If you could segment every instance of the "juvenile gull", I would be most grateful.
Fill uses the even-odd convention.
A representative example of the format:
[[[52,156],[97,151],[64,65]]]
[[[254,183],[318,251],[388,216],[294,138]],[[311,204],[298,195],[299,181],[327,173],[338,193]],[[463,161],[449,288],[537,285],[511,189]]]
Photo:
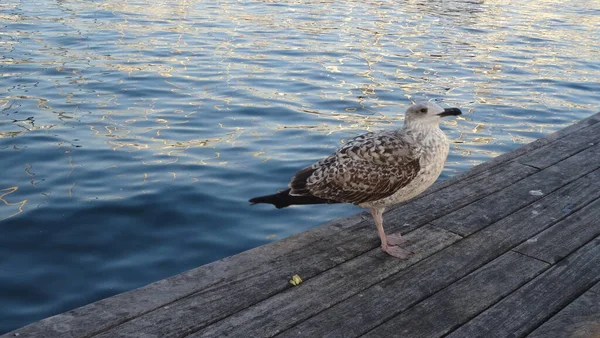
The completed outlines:
[[[438,125],[442,117],[460,115],[461,111],[456,108],[444,109],[432,102],[410,105],[405,114],[404,126],[400,129],[366,133],[352,139],[333,154],[297,172],[289,184],[289,189],[276,194],[252,198],[251,203],[269,203],[278,208],[301,204],[350,203],[369,209],[377,227],[382,250],[395,257],[406,258],[412,253],[400,246],[407,241],[399,233],[386,236],[384,231],[382,214],[387,207],[406,201],[417,196],[433,184],[442,172],[449,150],[449,141]]]

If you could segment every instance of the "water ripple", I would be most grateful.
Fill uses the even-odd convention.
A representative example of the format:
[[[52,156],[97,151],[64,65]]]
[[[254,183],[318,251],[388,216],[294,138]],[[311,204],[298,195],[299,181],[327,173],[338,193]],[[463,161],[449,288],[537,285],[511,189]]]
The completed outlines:
[[[596,2],[543,0],[508,3],[504,1],[408,1],[401,6],[385,1],[267,1],[210,3],[192,0],[164,1],[50,1],[26,2],[10,0],[0,3],[0,51],[0,147],[3,174],[0,178],[0,317],[0,333],[85,304],[290,235],[360,209],[345,205],[302,207],[279,210],[247,206],[247,198],[284,188],[289,177],[298,169],[328,154],[344,140],[362,132],[401,125],[402,110],[414,100],[435,100],[446,106],[457,106],[467,112],[462,118],[442,124],[453,143],[442,180],[599,111],[600,91],[600,9]]]

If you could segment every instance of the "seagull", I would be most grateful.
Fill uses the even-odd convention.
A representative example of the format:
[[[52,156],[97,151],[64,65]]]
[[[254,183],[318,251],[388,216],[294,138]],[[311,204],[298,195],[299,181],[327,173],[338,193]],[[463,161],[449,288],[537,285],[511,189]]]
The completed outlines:
[[[400,233],[390,235],[386,235],[383,226],[383,212],[387,208],[414,198],[423,192],[436,181],[443,169],[449,150],[449,140],[439,126],[442,117],[462,115],[458,108],[443,108],[432,102],[413,104],[406,110],[403,128],[393,130],[386,130],[362,134],[348,141],[333,154],[297,172],[290,181],[288,189],[271,195],[256,197],[249,200],[250,204],[265,203],[272,204],[278,209],[293,205],[343,203],[350,203],[369,209],[377,228],[382,250],[392,256],[403,259],[407,258],[413,253],[401,246],[407,242]]]

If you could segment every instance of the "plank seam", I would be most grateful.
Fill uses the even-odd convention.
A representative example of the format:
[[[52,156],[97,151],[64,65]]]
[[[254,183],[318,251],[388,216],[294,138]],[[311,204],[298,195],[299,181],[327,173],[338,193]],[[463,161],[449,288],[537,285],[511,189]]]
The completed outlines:
[[[576,308],[578,306],[573,304],[580,302],[584,297],[589,296],[595,298],[597,298],[600,294],[598,291],[600,291],[600,282],[598,282],[592,286],[576,299],[572,302],[568,304],[563,308],[556,314],[543,323],[537,328],[526,336],[531,337],[532,333],[538,337],[542,336],[538,333],[536,333],[539,329],[547,323],[551,321],[555,321],[555,319],[558,319],[562,312],[566,310],[568,314],[568,308],[572,306]],[[547,328],[545,331],[548,332]],[[564,317],[564,313],[562,316]],[[599,330],[595,330],[596,332]]]
[[[151,309],[147,311],[142,312],[135,316],[114,324],[93,332],[87,334],[82,336],[81,338],[91,338],[95,336],[99,335],[116,327],[120,326],[138,318],[160,309],[164,307],[180,301],[181,300],[189,297],[195,294],[200,293],[200,291],[195,291],[185,295],[172,301],[163,304],[157,307]],[[222,281],[218,281],[207,286],[206,288],[208,289],[221,282]]]
[[[595,239],[600,236],[594,237],[591,240],[584,243],[567,254],[563,258],[559,260],[554,263],[548,262],[536,257],[530,256],[522,252],[518,251],[518,247],[525,243],[530,239],[538,236],[548,229],[556,224],[556,222],[550,226],[538,232],[533,235],[528,239],[523,241],[511,249],[516,252],[539,260],[550,264],[555,265],[563,259]],[[561,219],[561,221],[574,216],[577,212],[591,204],[595,203],[600,200],[600,196],[593,199],[588,203],[581,207],[576,209],[571,212],[565,217]],[[600,170],[599,168],[593,171]]]
[[[442,337],[445,337],[456,331],[456,330],[465,325],[486,311],[490,308],[499,303],[521,289],[525,285],[532,282],[542,274],[557,266],[556,265],[560,262],[568,258],[579,249],[584,246],[600,238],[599,236],[593,238],[555,263],[551,265],[546,269],[542,271],[537,276],[505,296],[493,305],[474,316],[464,323],[450,331]],[[590,287],[584,288],[585,290],[581,292],[578,292],[575,296],[570,298],[565,302],[565,306],[561,307],[561,308],[551,312],[548,316],[542,319],[538,325],[525,332],[521,337],[525,337],[530,334],[546,322],[551,318],[586,292],[597,284],[600,280],[600,276],[598,276],[596,280],[592,283]],[[545,230],[568,217],[566,217],[558,221],[557,221],[544,229]],[[514,250],[519,244],[510,250]],[[586,206],[593,202],[591,202],[582,207],[582,208]],[[581,208],[577,209],[580,210]]]
[[[538,171],[534,172],[531,173],[514,182],[509,185],[498,190],[491,191],[490,193],[480,197],[481,198],[471,201],[473,202],[468,203],[463,206],[448,212],[448,213],[439,216],[429,221],[430,222],[432,222],[461,209],[465,208],[477,202],[482,199],[497,193],[510,187],[540,172],[539,168]],[[463,237],[469,237],[467,236],[458,234]],[[524,165],[522,163],[516,162],[520,165]],[[446,230],[448,229],[443,229]]]
[[[502,165],[506,165],[513,162],[523,165],[525,165],[515,160],[528,153],[525,153],[513,159],[501,162],[493,166],[482,171],[478,172],[470,173],[474,170],[479,166],[472,167],[465,172],[459,174],[448,179],[435,184],[429,189],[424,192],[418,196],[403,203],[411,203],[415,201],[419,200],[432,194],[451,187],[465,180],[473,180],[469,183],[474,183],[486,179],[486,177],[482,177],[485,173],[490,171],[495,170]],[[397,208],[397,206],[393,206],[390,210]],[[539,168],[533,167],[535,169],[540,170]],[[484,162],[484,164],[488,162]]]
[[[471,236],[499,221],[541,200],[554,193],[564,187],[570,184],[595,171],[600,169],[600,166],[598,166],[584,172],[577,176],[573,176],[571,180],[567,182],[563,185],[547,193],[541,198],[535,200],[523,206],[500,218],[478,230],[470,234],[465,235],[463,234],[457,234],[461,236],[461,237],[466,238]],[[526,176],[510,185],[486,195],[463,206],[446,214],[436,217],[428,222],[433,222],[446,216],[454,212],[469,206],[472,204],[476,203],[481,199],[487,197],[504,190],[509,188],[514,185],[531,176],[537,174],[542,171],[538,171]],[[568,158],[563,160],[556,163],[557,164],[568,159]],[[449,231],[448,229],[442,228],[443,229]],[[551,167],[549,167],[544,169],[545,170]],[[574,209],[573,213],[576,211]]]
[[[589,284],[592,284],[588,287],[582,289],[584,290],[577,293],[564,302],[565,305],[558,309],[549,313],[549,315],[542,319],[539,324],[531,329],[524,333],[523,338],[530,334],[544,323],[546,322],[567,306],[573,302],[600,281],[600,276],[597,276],[595,280]],[[556,262],[553,266],[566,259],[576,252],[581,248],[590,243],[595,241],[600,238],[600,236],[596,236],[588,241],[584,244],[578,248]]]
[[[592,290],[590,290],[596,286],[596,285],[600,283],[600,279],[599,279],[590,286],[590,287],[579,293],[571,299],[570,299],[564,303],[567,304],[563,307],[554,311],[541,321],[539,325],[526,332],[522,337],[526,338],[526,337],[530,335],[544,324],[550,320],[559,313],[578,299],[582,296],[587,292],[589,291],[592,293],[596,294],[596,292]],[[592,239],[593,240],[597,238],[600,238],[600,236]]]
[[[484,269],[489,264],[503,256],[511,252],[511,250],[507,250],[494,258],[488,262],[478,267],[474,270],[470,272],[449,284],[439,290],[420,300],[412,304],[404,310],[398,313],[392,317],[374,327],[368,331],[360,335],[359,337],[363,337],[380,326],[399,316],[403,313],[411,309],[430,298],[443,291],[473,274],[477,273],[479,270]],[[464,322],[454,325],[446,334],[442,335],[443,338],[455,330],[491,307],[505,298],[503,297],[498,299],[495,303],[491,304],[476,314],[468,317]],[[546,267],[543,269],[537,272],[537,274],[530,279],[523,282],[516,286],[514,290],[518,290],[524,285],[528,283],[547,270],[552,266],[545,262],[542,263],[546,263]],[[541,260],[531,257],[526,257],[539,261]]]
[[[517,251],[516,252],[516,247],[517,249],[518,245],[512,249],[508,250],[523,256],[540,261],[541,262],[551,265],[553,265],[552,263],[544,260],[527,254]]]
[[[311,315],[303,320],[293,324],[286,328],[281,330],[274,335],[270,336],[271,337],[278,335],[292,328],[298,324],[313,317],[314,316],[319,313],[327,310],[332,307],[361,292],[386,279],[385,278],[381,280],[363,288],[357,292],[339,301],[330,304],[330,306],[318,312]],[[230,314],[212,322],[180,337],[182,338],[186,337],[211,326],[216,323],[224,320],[231,316],[243,311],[251,307],[261,303],[272,297],[273,295],[270,296]],[[336,265],[328,269],[324,270],[320,273],[304,281],[305,282],[319,275],[351,261],[357,259],[371,251],[380,249],[376,247],[368,250],[358,255]],[[399,273],[411,267],[429,257],[445,249],[451,245],[461,240],[464,237],[457,235],[461,238],[441,249],[426,256],[424,256],[419,260],[412,263],[396,273]],[[452,233],[452,232],[446,230],[435,226],[429,223],[427,223],[410,231],[410,233],[422,227],[427,226],[447,232]],[[291,289],[287,288],[286,289],[278,293],[288,292]],[[388,278],[394,275],[392,273]]]
[[[531,259],[545,263],[546,267],[535,274],[531,279],[524,281],[517,286],[514,290],[517,290],[541,274],[552,266],[550,263],[518,253],[511,250],[508,250],[500,254],[488,262],[463,276],[437,291],[411,305],[402,311],[372,328],[368,331],[360,335],[359,337],[363,337],[380,326],[408,311],[419,304],[440,293],[476,273],[480,270],[486,268],[486,266],[503,256],[511,252],[511,251],[527,258],[527,259]],[[478,313],[470,317],[463,322],[455,325],[450,330],[445,336],[481,313],[485,311],[503,299],[504,297],[493,303]]]
[[[524,163],[519,160],[514,161],[525,166],[533,168],[541,171],[542,170],[545,168],[541,168],[530,164]]]
[[[457,242],[465,238],[465,236],[458,233],[454,231],[442,228],[431,223],[425,223],[427,224],[417,227],[419,228],[423,226],[430,226],[434,228],[442,230],[453,234],[459,237],[461,238],[457,241]]]
[[[491,170],[499,166],[512,162],[517,162],[522,157],[527,154],[537,150],[549,144],[553,143],[581,130],[591,127],[597,123],[600,123],[600,112],[598,112],[584,119],[569,125],[550,134],[544,137],[500,155],[485,162],[479,164],[471,168],[466,172],[461,173],[451,178],[450,180],[460,180],[465,177],[469,177],[469,171],[476,171],[470,174],[474,176],[478,175],[486,171]],[[512,154],[527,146],[532,146],[532,148],[528,149],[524,152],[513,157]],[[432,193],[445,187],[444,183],[448,181],[443,181],[438,185],[442,186],[438,189],[432,189]],[[548,143],[542,143],[547,139]],[[483,170],[479,169],[481,168],[486,168]],[[583,126],[579,128],[578,126]]]
[[[525,163],[521,162],[524,158],[521,158],[525,156],[520,156],[517,158],[515,158],[513,162],[517,162],[517,163],[535,168],[542,170],[548,168],[557,164],[561,162],[582,152],[586,151],[595,146],[597,146],[597,143],[592,143],[587,145],[587,147],[580,149],[580,150],[573,153],[568,157],[560,161],[550,165],[544,168],[538,168],[530,164]],[[554,142],[547,144],[548,145],[552,143]]]
[[[446,180],[438,182],[419,196],[411,201],[417,200],[433,193],[451,186],[470,176],[472,178],[476,178],[487,171],[493,170],[499,166],[514,162],[528,166],[540,170],[544,168],[540,168],[520,162],[527,154],[531,153],[560,140],[578,131],[592,127],[595,123],[600,123],[600,119],[596,121],[596,117],[600,116],[600,112],[599,112],[583,120],[567,126],[560,130],[510,151],[502,154],[490,160],[479,164],[470,168],[465,172],[463,172]],[[533,148],[529,149],[525,152],[514,157],[510,157],[509,155],[527,146],[534,144],[543,142],[545,140],[549,140],[548,143],[537,145]],[[587,125],[576,130],[572,130],[553,139],[554,135],[568,128],[575,128],[576,126],[585,124],[588,123]],[[490,166],[481,171],[477,171],[480,167],[484,167],[486,164]],[[497,162],[489,165],[491,160]],[[590,147],[580,150],[583,151]],[[573,153],[570,157],[577,153]],[[474,174],[470,171],[475,171]],[[560,161],[553,164],[559,163]]]

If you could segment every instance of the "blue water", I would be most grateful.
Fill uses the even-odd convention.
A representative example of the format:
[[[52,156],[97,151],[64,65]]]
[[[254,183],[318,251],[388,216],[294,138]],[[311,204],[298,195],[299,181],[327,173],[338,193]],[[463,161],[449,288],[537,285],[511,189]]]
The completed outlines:
[[[403,109],[413,100],[435,100],[445,107],[458,106],[466,113],[463,118],[447,120],[442,126],[454,143],[442,179],[548,134],[600,110],[600,4],[596,1],[390,1],[196,1],[50,0],[28,1],[2,0],[0,6],[0,334],[35,321],[137,287],[359,211],[356,207],[346,205],[308,206],[276,210],[267,206],[248,207],[247,198],[283,189],[295,171],[330,153],[343,140],[365,131],[401,125]]]

